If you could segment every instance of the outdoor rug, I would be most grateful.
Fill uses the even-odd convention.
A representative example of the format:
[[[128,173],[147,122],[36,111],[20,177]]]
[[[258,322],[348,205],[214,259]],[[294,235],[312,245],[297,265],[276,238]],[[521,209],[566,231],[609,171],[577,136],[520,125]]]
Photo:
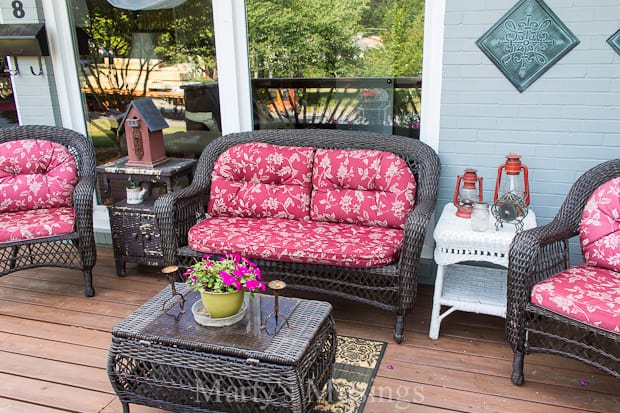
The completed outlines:
[[[344,336],[338,336],[333,383],[337,393],[337,399],[333,404],[321,399],[315,408],[314,412],[347,413],[362,413],[387,344],[384,342]]]

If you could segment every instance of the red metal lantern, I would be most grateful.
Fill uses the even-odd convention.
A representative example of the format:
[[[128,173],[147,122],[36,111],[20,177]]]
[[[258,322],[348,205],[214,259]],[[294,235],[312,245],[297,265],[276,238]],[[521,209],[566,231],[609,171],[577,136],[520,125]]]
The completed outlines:
[[[494,195],[494,202],[508,194],[516,196],[524,201],[525,205],[529,205],[530,199],[528,176],[528,169],[526,165],[521,162],[521,156],[516,154],[510,154],[506,155],[506,162],[498,166],[498,171]],[[523,176],[520,176],[521,171],[523,171]]]
[[[471,214],[474,202],[481,202],[483,197],[482,177],[477,177],[477,170],[469,168],[465,169],[464,174],[457,177],[456,185],[453,199],[453,203],[457,209],[456,215],[465,218],[471,218]],[[476,183],[478,183],[478,188],[476,188]]]

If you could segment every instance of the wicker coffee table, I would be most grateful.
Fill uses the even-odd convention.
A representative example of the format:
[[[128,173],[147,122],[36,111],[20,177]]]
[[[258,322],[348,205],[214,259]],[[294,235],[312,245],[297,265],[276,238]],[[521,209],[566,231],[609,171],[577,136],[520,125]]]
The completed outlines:
[[[171,287],[167,287],[120,323],[112,330],[112,342],[108,359],[108,373],[110,381],[122,404],[124,412],[129,412],[129,402],[180,412],[242,412],[261,411],[304,412],[311,409],[330,380],[336,349],[336,333],[329,303],[318,301],[279,297],[280,315],[277,320],[273,316],[274,300],[272,296],[257,294],[253,300],[249,300],[246,314],[240,322],[228,327],[204,327],[194,321],[191,306],[200,296],[179,282],[175,288],[187,298],[185,314],[179,314],[178,305],[167,311],[163,308],[164,303],[171,303]],[[288,314],[288,324],[283,316]]]

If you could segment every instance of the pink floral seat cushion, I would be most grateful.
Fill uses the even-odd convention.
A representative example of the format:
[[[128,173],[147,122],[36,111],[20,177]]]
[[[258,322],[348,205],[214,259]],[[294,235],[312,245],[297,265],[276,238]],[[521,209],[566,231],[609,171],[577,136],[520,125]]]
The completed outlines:
[[[0,144],[0,213],[59,207],[70,207],[74,204],[72,196],[77,180],[77,168],[73,157],[66,147],[57,143],[44,140],[19,140]]]
[[[403,228],[407,215],[414,206],[416,191],[416,181],[405,161],[393,153],[374,150],[336,150],[316,149],[314,168],[312,180],[313,188],[311,204],[311,219],[318,221],[335,222],[384,227]]]
[[[256,219],[248,218],[208,218],[193,226],[188,233],[188,243],[191,248],[200,252],[221,254],[226,253],[237,253],[243,256],[281,261],[334,265],[358,268],[378,267],[396,261],[400,255],[404,233],[399,229],[308,221],[271,218]]]
[[[269,217],[296,219],[309,219],[312,169],[314,148],[308,147],[291,147],[260,143],[248,143],[232,147],[220,155],[216,161],[213,170],[208,211],[211,216],[248,217],[260,218]]]
[[[581,265],[565,270],[544,281],[537,284],[533,287],[531,299],[533,303],[552,311],[582,322],[611,332],[620,333],[620,273],[604,268]]]
[[[36,209],[24,211],[7,212],[0,214],[0,243],[19,241],[51,236],[61,235],[73,232],[75,219],[74,209],[70,207],[57,207],[59,208]]]
[[[584,209],[579,227],[581,244],[584,261],[588,265],[598,266],[618,272],[620,271],[620,176],[607,182],[595,190],[588,200]]]

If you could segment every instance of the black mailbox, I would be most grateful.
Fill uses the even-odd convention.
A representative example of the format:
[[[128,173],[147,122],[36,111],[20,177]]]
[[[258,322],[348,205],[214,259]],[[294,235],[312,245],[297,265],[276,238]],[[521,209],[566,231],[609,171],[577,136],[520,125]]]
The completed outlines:
[[[44,23],[37,23],[35,24],[0,24],[0,56],[49,56],[49,50]]]

